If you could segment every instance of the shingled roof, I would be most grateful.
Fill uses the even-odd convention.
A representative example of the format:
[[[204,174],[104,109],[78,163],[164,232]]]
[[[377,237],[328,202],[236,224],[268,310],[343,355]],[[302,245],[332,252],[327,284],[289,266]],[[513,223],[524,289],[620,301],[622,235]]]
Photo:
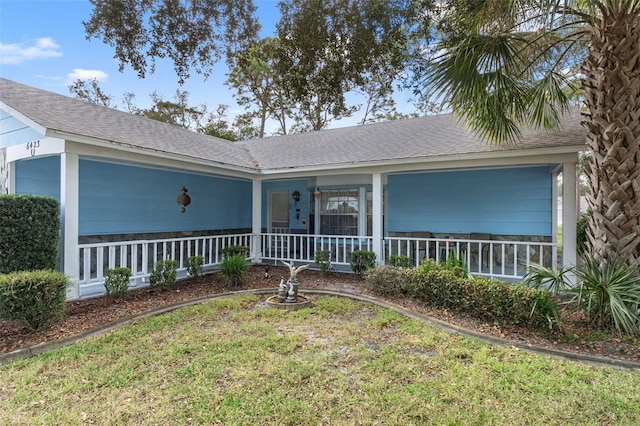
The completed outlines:
[[[253,169],[253,160],[243,147],[225,140],[198,133],[144,117],[108,108],[0,78],[0,101],[9,107],[46,129],[47,136],[52,136],[56,133],[87,137],[120,145],[128,146],[180,155],[244,168]]]
[[[566,147],[575,150],[585,148],[586,132],[581,123],[582,117],[577,112],[566,118],[562,129],[554,132],[537,131],[524,133],[522,141],[514,145],[491,145],[475,136],[451,115],[447,114],[369,124],[346,128],[330,129],[314,132],[269,138],[268,140],[255,140],[242,143],[259,162],[262,170],[308,167],[335,167],[339,165],[388,162],[389,163],[407,160],[434,159],[473,154],[492,153],[496,155],[511,151],[520,151],[537,149]]]
[[[534,150],[545,148],[565,148],[572,151],[584,149],[586,132],[581,124],[581,116],[577,113],[567,117],[561,130],[549,133],[541,131],[525,132],[523,140],[516,145],[492,146],[471,134],[463,125],[447,114],[327,130],[233,143],[173,126],[143,117],[107,108],[0,78],[0,102],[30,119],[47,130],[86,137],[118,144],[190,157],[254,171],[271,172],[303,168],[320,169],[425,159],[432,161],[476,154],[503,155],[508,152]]]

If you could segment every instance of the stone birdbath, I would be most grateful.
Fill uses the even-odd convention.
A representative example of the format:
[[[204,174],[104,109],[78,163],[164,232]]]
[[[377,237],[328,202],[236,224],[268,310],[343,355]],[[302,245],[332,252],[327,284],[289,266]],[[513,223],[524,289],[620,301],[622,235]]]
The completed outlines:
[[[297,275],[310,266],[308,264],[297,267],[287,262],[281,262],[289,268],[290,276],[285,285],[283,278],[280,282],[277,296],[272,296],[267,299],[267,304],[284,309],[293,310],[309,306],[311,305],[311,301],[306,297],[298,294],[298,286]]]

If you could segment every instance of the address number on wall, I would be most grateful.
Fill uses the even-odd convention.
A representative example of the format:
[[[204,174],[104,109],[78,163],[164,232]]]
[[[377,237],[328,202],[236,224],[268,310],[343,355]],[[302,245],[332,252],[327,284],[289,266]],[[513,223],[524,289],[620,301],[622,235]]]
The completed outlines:
[[[37,141],[32,141],[27,143],[26,145],[26,149],[30,152],[31,157],[35,156],[36,152],[37,149],[40,148],[40,140],[35,140]]]

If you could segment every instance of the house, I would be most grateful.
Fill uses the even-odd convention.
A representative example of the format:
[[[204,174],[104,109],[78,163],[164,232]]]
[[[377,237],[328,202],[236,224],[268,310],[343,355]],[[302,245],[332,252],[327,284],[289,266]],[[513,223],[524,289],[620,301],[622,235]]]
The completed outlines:
[[[374,251],[380,264],[393,255],[409,256],[416,264],[423,258],[462,257],[472,273],[511,279],[522,277],[531,262],[557,266],[557,177],[563,174],[562,263],[575,264],[576,168],[579,152],[587,149],[579,113],[566,118],[563,129],[555,133],[527,132],[519,145],[492,146],[473,136],[465,127],[447,114],[234,143],[2,79],[0,81],[0,192],[47,195],[60,200],[62,212],[61,267],[74,283],[67,296],[71,299],[102,294],[105,268],[125,265],[134,271],[131,285],[145,285],[152,263],[169,257],[178,260],[182,273],[187,256],[204,255],[206,267],[215,267],[221,260],[221,250],[228,245],[248,245],[252,262],[313,262],[316,250],[329,250],[335,267],[348,267],[351,250],[362,249]],[[176,200],[184,188],[191,201],[182,211]]]

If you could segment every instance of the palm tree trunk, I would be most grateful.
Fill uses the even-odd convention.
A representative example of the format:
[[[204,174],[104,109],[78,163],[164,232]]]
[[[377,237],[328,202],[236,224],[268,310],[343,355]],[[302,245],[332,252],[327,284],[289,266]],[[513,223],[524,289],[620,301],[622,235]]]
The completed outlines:
[[[590,117],[585,124],[588,131],[587,141],[591,152],[589,167],[589,184],[590,192],[586,198],[593,213],[589,220],[588,238],[591,254],[600,264],[614,255],[623,256],[640,266],[640,17],[636,14],[613,10],[608,10],[611,14],[602,16],[598,24],[592,27],[592,37],[584,72],[585,101]]]

